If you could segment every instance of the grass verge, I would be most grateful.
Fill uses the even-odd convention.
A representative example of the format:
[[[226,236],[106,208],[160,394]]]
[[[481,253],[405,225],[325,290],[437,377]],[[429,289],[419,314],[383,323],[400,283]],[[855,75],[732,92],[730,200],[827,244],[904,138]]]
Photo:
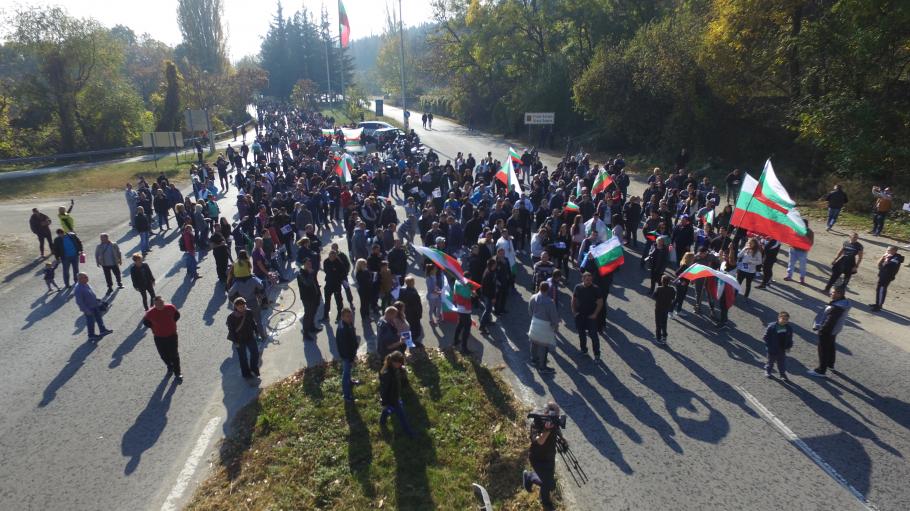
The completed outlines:
[[[893,211],[885,223],[885,227],[882,233],[883,237],[892,238],[904,243],[910,240],[910,225],[906,213]],[[867,233],[872,228],[872,217],[871,212],[865,215],[842,210],[834,229],[842,231],[846,229],[853,230],[861,234]],[[804,216],[813,220],[810,226],[816,231],[823,230],[827,219],[827,207],[822,203],[799,203],[798,208]]]
[[[501,377],[494,371],[451,351],[428,350],[428,356],[408,361],[410,387],[404,391],[405,411],[418,437],[409,439],[401,433],[393,417],[386,432],[379,427],[377,364],[358,363],[353,374],[365,383],[355,388],[356,404],[346,406],[341,398],[339,365],[333,363],[307,368],[269,388],[238,415],[233,432],[222,444],[220,468],[198,489],[187,510],[290,509],[359,510],[367,509],[458,510],[476,508],[471,486],[474,481],[486,487],[497,510],[539,509],[539,503],[520,487],[521,471],[526,465],[527,434],[522,411]]]
[[[156,178],[162,171],[173,183],[188,180],[188,171],[191,161],[181,158],[181,163],[177,164],[174,158],[160,159],[156,170],[154,161],[115,162],[99,164],[81,169],[16,179],[5,181],[0,189],[0,200],[52,196],[65,196],[77,193],[118,190],[122,189],[128,181],[134,183],[139,176],[145,176],[147,180]]]

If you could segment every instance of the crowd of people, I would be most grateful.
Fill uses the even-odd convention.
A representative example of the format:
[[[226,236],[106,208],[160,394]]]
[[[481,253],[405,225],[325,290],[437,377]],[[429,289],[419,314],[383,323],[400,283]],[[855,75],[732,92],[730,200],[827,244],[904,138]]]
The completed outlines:
[[[432,149],[424,149],[413,130],[374,153],[353,156],[344,153],[344,138],[336,136],[333,120],[291,106],[261,105],[253,143],[225,149],[212,164],[202,161],[191,168],[192,190],[186,195],[163,175],[126,186],[125,198],[140,245],[128,270],[132,285],[141,296],[145,320],[167,369],[182,378],[177,342],[178,310],[155,293],[156,279],[147,263],[151,236],[165,236],[174,220],[188,280],[204,277],[198,263],[211,252],[218,282],[234,307],[224,327],[237,350],[242,377],[257,378],[272,289],[294,281],[302,307],[303,340],[312,342],[331,318],[331,301],[336,301],[336,341],[342,364],[343,399],[354,401],[352,373],[360,340],[354,318],[357,311],[363,325],[375,326],[375,350],[384,364],[380,373],[383,420],[395,414],[407,434],[412,434],[400,397],[406,352],[421,352],[427,332],[420,326],[425,312],[431,325],[450,320],[458,323],[450,344],[468,354],[474,315],[479,316],[479,334],[487,335],[493,322],[524,302],[516,301],[519,272],[528,272],[533,295],[526,305],[531,319],[529,361],[543,374],[555,372],[546,362],[566,312],[570,312],[581,353],[601,357],[600,337],[608,334],[608,301],[615,271],[604,272],[591,252],[610,239],[620,239],[627,256],[638,258],[623,271],[644,271],[655,308],[654,342],[668,343],[667,318],[686,316],[685,303],[691,295],[694,313],[705,314],[724,329],[736,293],[710,278],[691,281],[678,277],[695,263],[730,274],[742,285],[742,299],[748,300],[753,289],[770,287],[782,244],[769,235],[747,232],[730,222],[742,173],[735,169],[725,180],[725,201],[715,184],[687,169],[688,153],[681,152],[672,171],[654,168],[641,195],[632,194],[622,154],[597,165],[586,155],[566,156],[551,170],[531,148],[513,160],[517,184],[496,177],[505,165],[492,155],[459,154],[444,162]],[[56,265],[62,263],[64,290],[69,289],[71,273],[76,280],[74,292],[93,341],[110,332],[103,323],[104,298],[98,298],[81,269],[87,251],[77,235],[72,203],[59,209],[57,238],[50,237],[51,218],[34,209],[30,223],[43,255],[46,240],[55,262],[48,262],[44,277],[51,293]],[[814,323],[819,335],[819,364],[811,373],[822,377],[834,364],[834,343],[851,307],[843,292],[863,262],[864,249],[854,232],[837,255],[825,291],[831,299]],[[793,344],[789,313],[781,311],[763,334],[768,348],[767,377],[774,367],[787,380],[785,354]],[[122,288],[122,253],[105,233],[93,252],[111,294],[114,284]],[[877,261],[879,276],[874,310],[882,309],[888,287],[904,260],[893,245]],[[785,280],[805,284],[807,252],[790,248]],[[837,188],[827,196],[830,208],[827,228],[832,228],[847,197]],[[881,232],[890,191],[876,189],[876,234]],[[446,257],[447,264],[414,250],[422,246]],[[560,294],[572,282],[570,302],[561,302]],[[330,239],[334,232],[345,234],[345,247]],[[237,189],[233,207],[225,206],[230,188]],[[423,295],[415,285],[420,278],[426,281]]]

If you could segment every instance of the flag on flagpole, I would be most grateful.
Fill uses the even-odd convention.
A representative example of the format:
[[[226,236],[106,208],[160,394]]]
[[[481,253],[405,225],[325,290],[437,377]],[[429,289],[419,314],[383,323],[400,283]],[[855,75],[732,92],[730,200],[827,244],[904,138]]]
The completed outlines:
[[[351,169],[353,161],[353,157],[346,153],[344,153],[338,161],[335,168],[335,172],[339,177],[343,183],[350,183],[352,180]]]
[[[350,36],[350,23],[345,9],[342,0],[338,0],[338,11],[340,39],[341,48],[346,48],[349,46]]]
[[[464,272],[459,262],[453,257],[437,249],[421,246],[414,245],[413,248],[431,261],[440,269],[452,272],[460,282],[466,284],[479,289],[480,285],[464,276]]]
[[[509,149],[509,157],[512,163],[519,166],[522,164],[521,158],[520,156],[515,149],[510,146]]]
[[[620,238],[614,237],[590,249],[583,259],[580,267],[584,268],[590,258],[593,258],[596,263],[600,275],[605,276],[619,268],[624,262],[624,252]]]
[[[502,164],[502,168],[498,171],[495,177],[506,186],[506,188],[510,191],[514,190],[519,193],[523,192],[514,169],[514,162],[510,159]]]
[[[606,169],[602,169],[599,173],[592,187],[591,195],[593,196],[603,191],[606,191],[607,189],[613,182]]]
[[[687,280],[692,281],[708,277],[714,277],[728,285],[733,287],[736,291],[740,291],[740,286],[735,277],[727,273],[708,267],[708,266],[696,263],[688,267],[678,278],[682,278]]]
[[[608,229],[604,221],[594,215],[591,219],[584,223],[585,233],[586,236],[590,236],[592,232],[597,231],[597,242],[603,242],[612,236],[612,231]]]
[[[812,242],[808,235],[808,228],[797,210],[793,207],[794,203],[776,177],[769,160],[759,182],[746,173],[736,204],[736,208],[730,222],[734,226],[763,235],[771,237],[781,242],[802,250],[811,250]]]

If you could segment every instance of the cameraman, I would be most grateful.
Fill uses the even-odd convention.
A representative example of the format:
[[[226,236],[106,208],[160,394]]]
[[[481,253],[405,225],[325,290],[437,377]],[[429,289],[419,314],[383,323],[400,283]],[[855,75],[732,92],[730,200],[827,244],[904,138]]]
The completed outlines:
[[[555,486],[555,458],[557,450],[558,426],[555,420],[559,418],[560,408],[555,402],[550,401],[541,414],[551,416],[554,420],[547,420],[535,419],[530,428],[530,434],[531,444],[529,450],[529,461],[534,471],[524,470],[523,475],[523,484],[526,491],[531,492],[534,484],[540,485],[540,499],[544,509],[549,510],[554,508],[550,495]]]

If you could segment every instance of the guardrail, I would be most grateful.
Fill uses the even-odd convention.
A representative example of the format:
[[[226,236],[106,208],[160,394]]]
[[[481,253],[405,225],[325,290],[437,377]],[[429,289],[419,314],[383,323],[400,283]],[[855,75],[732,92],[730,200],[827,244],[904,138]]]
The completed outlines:
[[[65,153],[43,156],[39,156],[5,159],[0,159],[0,165],[63,161],[68,160],[86,160],[91,161],[95,158],[100,157],[116,155],[127,155],[133,153],[151,153],[153,148],[147,148],[140,146],[131,146],[127,147],[72,153]],[[214,134],[216,142],[223,139],[233,136],[232,129]],[[192,142],[200,137],[191,138],[185,139],[184,149],[192,147]],[[250,120],[239,125],[245,127],[253,124],[255,120]]]

